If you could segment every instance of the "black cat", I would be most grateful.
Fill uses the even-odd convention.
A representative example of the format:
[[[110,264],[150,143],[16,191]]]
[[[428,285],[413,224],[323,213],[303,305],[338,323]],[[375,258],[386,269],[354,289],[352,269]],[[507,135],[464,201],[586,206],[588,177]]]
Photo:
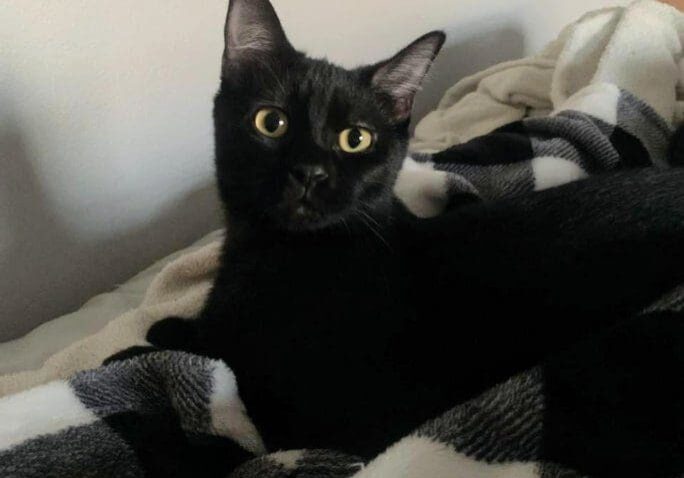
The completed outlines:
[[[231,0],[227,19],[221,85],[215,100],[216,165],[219,190],[225,206],[228,230],[220,271],[204,309],[196,320],[168,319],[153,326],[147,338],[158,347],[186,349],[224,359],[235,372],[243,400],[270,449],[330,448],[369,457],[432,417],[577,340],[634,313],[684,277],[684,172],[625,171],[502,202],[464,206],[431,220],[415,220],[393,199],[391,188],[406,151],[409,118],[414,95],[445,38],[439,31],[424,35],[387,61],[350,71],[306,56],[291,47],[268,0]]]

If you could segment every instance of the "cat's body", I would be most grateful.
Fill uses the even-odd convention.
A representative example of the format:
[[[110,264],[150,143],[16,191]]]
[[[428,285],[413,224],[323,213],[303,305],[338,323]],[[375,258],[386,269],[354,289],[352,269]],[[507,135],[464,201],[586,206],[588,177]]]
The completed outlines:
[[[409,114],[415,91],[444,39],[439,33],[425,35],[388,61],[350,71],[305,57],[291,48],[267,0],[232,0],[228,17],[222,83],[215,105],[218,186],[226,206],[228,236],[215,286],[201,315],[190,322],[173,319],[155,325],[148,336],[151,343],[164,348],[182,348],[224,359],[235,372],[242,397],[269,449],[332,448],[369,457],[430,418],[588,334],[636,312],[684,277],[684,173],[621,173],[503,202],[464,206],[432,220],[413,220],[391,197],[391,187],[406,151]]]
[[[356,229],[314,234],[307,238],[271,237],[256,238],[245,246],[227,246],[213,293],[198,323],[200,352],[222,358],[232,367],[238,378],[241,395],[270,449],[321,447],[368,454],[379,449],[366,449],[368,441],[377,445],[404,427],[392,431],[386,418],[411,420],[412,415],[399,412],[409,405],[410,397],[401,390],[413,381],[403,366],[393,362],[406,355],[415,346],[406,342],[405,317],[418,317],[409,311],[413,306],[407,295],[405,276],[408,270],[403,251],[390,227],[382,226],[382,241],[373,233]],[[374,415],[372,428],[364,427],[365,440],[358,441],[359,429],[352,425],[358,419],[368,424],[368,416],[358,416],[359,408]],[[374,393],[379,386],[392,397],[404,397],[405,401],[386,401],[387,395]],[[376,413],[383,408],[388,413],[384,416]],[[431,410],[422,412],[427,419]]]
[[[546,355],[633,314],[684,279],[684,171],[660,173],[641,171],[602,177],[505,202],[467,206],[436,219],[413,221],[400,214],[394,226],[384,224],[382,241],[371,230],[341,228],[294,239],[288,235],[250,238],[244,245],[228,241],[219,275],[204,312],[194,321],[196,337],[187,349],[225,359],[236,373],[242,397],[270,449],[324,447],[371,456],[428,419],[543,359]],[[189,331],[161,324],[152,332],[152,340],[162,346],[186,337]]]

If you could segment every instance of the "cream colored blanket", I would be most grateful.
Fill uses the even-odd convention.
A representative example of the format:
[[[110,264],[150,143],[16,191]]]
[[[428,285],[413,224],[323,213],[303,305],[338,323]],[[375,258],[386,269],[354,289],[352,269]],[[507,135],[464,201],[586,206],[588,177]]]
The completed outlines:
[[[134,345],[144,345],[146,332],[153,323],[171,315],[186,317],[193,317],[198,313],[212,284],[214,274],[217,269],[222,240],[216,238],[212,242],[192,252],[181,256],[164,267],[151,283],[140,306],[112,320],[99,331],[70,345],[48,358],[41,368],[0,376],[0,397],[21,391],[57,379],[65,379],[79,371],[98,367],[106,357]]]
[[[563,29],[559,36],[539,53],[530,57],[499,64],[459,81],[447,91],[436,109],[420,121],[411,144],[413,150],[428,153],[436,152],[488,133],[499,127],[529,117],[546,116],[559,109],[570,109],[568,103],[571,98],[592,84],[607,83],[614,84],[640,98],[671,125],[680,123],[684,117],[684,96],[681,89],[682,36],[684,32],[684,16],[673,7],[651,0],[639,0],[626,7],[602,9],[588,13],[579,20]]]

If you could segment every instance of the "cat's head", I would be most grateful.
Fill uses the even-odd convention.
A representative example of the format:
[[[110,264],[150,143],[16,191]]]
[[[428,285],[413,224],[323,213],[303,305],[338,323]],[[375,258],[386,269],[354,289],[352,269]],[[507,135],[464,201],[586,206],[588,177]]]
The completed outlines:
[[[323,60],[312,59],[295,50],[288,41],[275,12],[268,0],[231,0],[226,22],[221,84],[214,106],[217,175],[221,196],[231,220],[253,225],[295,231],[318,229],[376,214],[391,203],[391,189],[406,152],[409,120],[415,94],[444,40],[443,32],[431,32],[418,39],[391,58],[373,65],[347,70]]]

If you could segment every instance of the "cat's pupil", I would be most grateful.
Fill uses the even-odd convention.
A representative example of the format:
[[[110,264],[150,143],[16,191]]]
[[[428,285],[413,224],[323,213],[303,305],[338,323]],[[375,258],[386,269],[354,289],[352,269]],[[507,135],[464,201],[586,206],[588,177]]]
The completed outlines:
[[[281,125],[282,121],[278,112],[274,111],[270,111],[264,119],[264,126],[268,132],[272,133],[276,132]]]
[[[353,128],[349,133],[348,138],[348,142],[349,146],[353,149],[357,148],[363,140],[363,133],[357,128]]]

